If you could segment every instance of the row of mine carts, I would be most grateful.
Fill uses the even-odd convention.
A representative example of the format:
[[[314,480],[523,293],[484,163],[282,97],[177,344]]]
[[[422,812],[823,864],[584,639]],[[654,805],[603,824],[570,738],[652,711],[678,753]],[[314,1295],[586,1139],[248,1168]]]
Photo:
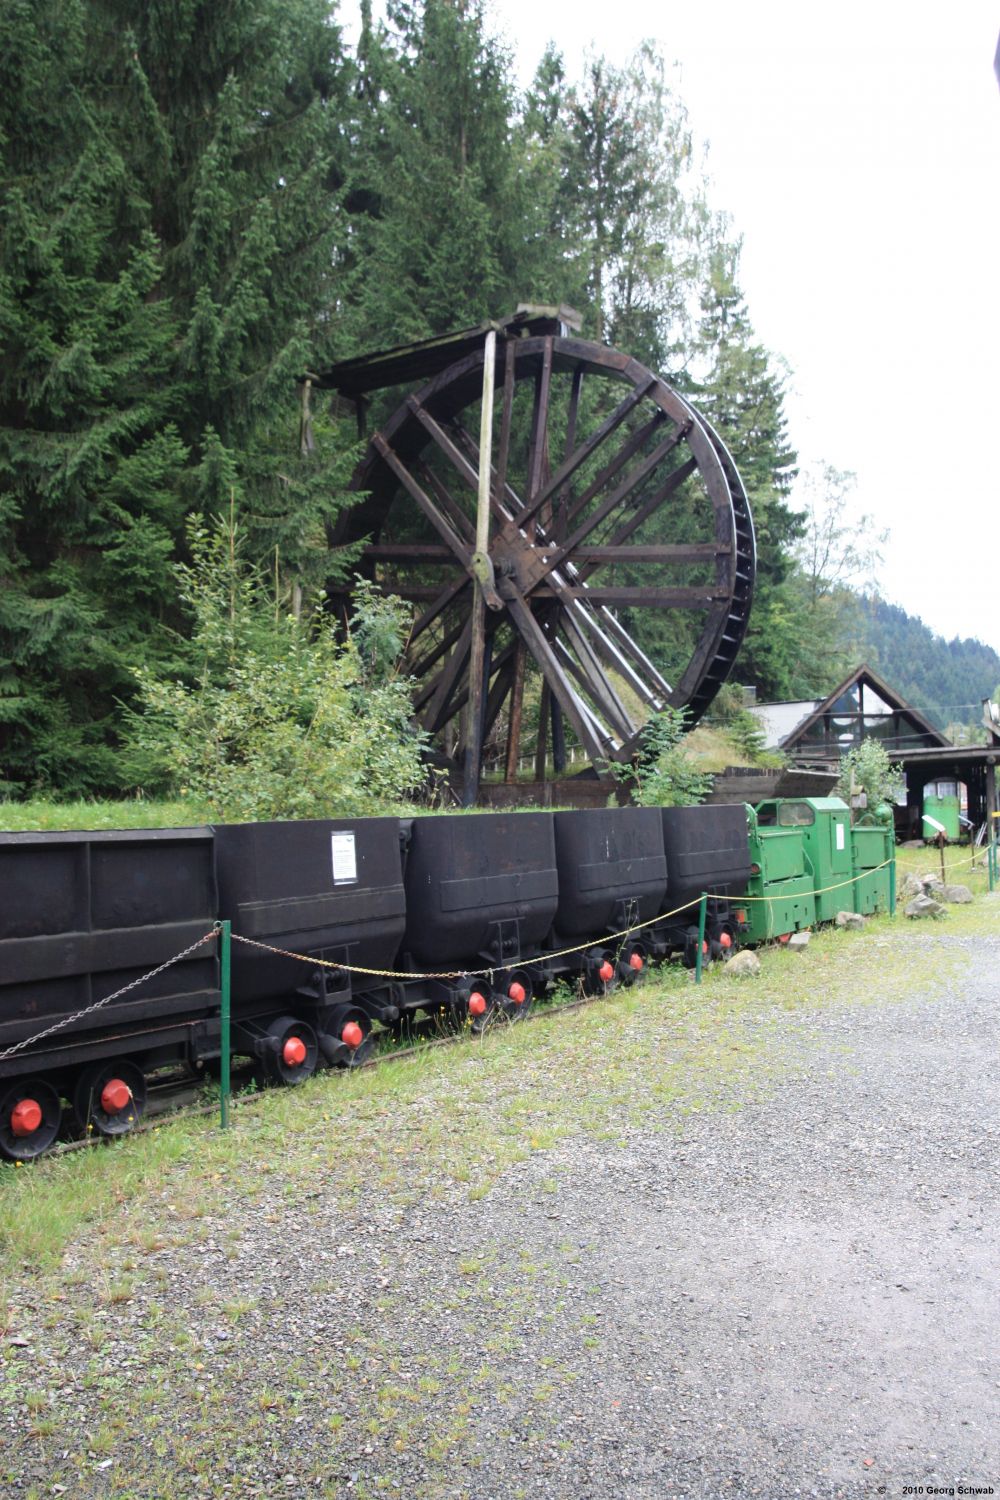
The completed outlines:
[[[276,822],[166,830],[0,834],[0,1156],[19,1162],[40,1154],[66,1129],[114,1137],[134,1128],[158,1079],[213,1070],[221,1051],[218,921],[232,923],[232,1046],[268,1081],[296,1084],[322,1065],[355,1065],[365,1059],[380,1028],[402,1033],[431,1020],[480,1029],[501,1018],[517,1020],[540,994],[563,981],[588,994],[635,982],[654,961],[676,956],[690,966],[697,957],[699,898],[708,892],[703,957],[723,957],[742,942],[778,937],[847,909],[875,910],[889,903],[884,861],[891,856],[892,832],[880,824],[851,829],[847,808],[832,798],[740,805]],[[829,897],[815,893],[843,873],[848,882]]]

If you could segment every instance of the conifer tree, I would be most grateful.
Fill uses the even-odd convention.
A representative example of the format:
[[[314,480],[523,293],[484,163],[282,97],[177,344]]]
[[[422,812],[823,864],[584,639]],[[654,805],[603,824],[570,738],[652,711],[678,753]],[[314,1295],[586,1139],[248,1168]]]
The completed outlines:
[[[511,311],[518,295],[518,257],[522,246],[516,202],[515,164],[510,141],[513,94],[508,57],[488,30],[482,4],[455,5],[448,0],[424,0],[421,4],[397,3],[388,7],[388,23],[374,28],[366,5],[358,58],[357,145],[348,174],[347,203],[352,212],[350,257],[342,304],[341,337],[346,352],[418,339]]]
[[[322,359],[331,274],[341,231],[337,210],[343,78],[338,35],[321,0],[240,0],[224,8],[177,0],[12,0],[0,16],[0,149],[0,322],[4,352],[0,384],[0,465],[3,475],[0,630],[0,773],[14,790],[41,785],[79,793],[114,787],[117,699],[128,694],[135,662],[169,658],[180,618],[170,565],[181,549],[184,517],[193,509],[216,511],[235,493],[263,551],[282,538],[293,569],[303,562],[332,487],[316,460],[296,456],[296,376]]]
[[[721,435],[734,459],[750,499],[757,542],[757,578],[751,623],[737,670],[767,697],[795,696],[795,670],[802,657],[801,616],[796,595],[784,585],[792,562],[790,548],[802,532],[803,518],[787,504],[796,473],[796,455],[790,444],[784,407],[784,375],[771,354],[757,340],[738,278],[740,243],[726,240],[724,220],[715,222],[715,238],[701,292],[701,316],[693,364],[705,373],[688,381],[692,399]]]

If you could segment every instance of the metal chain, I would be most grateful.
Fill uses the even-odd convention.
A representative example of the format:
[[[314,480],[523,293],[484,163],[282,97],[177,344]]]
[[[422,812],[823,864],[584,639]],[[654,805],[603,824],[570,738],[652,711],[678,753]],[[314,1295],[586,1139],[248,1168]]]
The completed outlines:
[[[189,946],[160,965],[109,995],[60,1020],[38,1033],[12,1045],[0,1053],[0,1062],[108,1005],[113,1001],[128,993],[190,955],[218,934],[219,928],[214,928]]]
[[[162,964],[109,995],[0,1052],[0,1062],[90,1015],[150,980],[185,958],[218,935],[219,927],[213,927],[210,931]],[[474,978],[492,975],[492,969],[421,973],[373,969],[345,963],[338,963],[286,950],[232,933],[233,941],[281,956],[309,963],[314,966],[380,977],[405,980]],[[598,942],[610,943],[618,939],[626,940],[634,933],[690,909],[698,901],[692,901],[679,908],[639,923],[621,932],[610,934]],[[595,946],[595,941],[591,941],[551,954],[538,955],[547,959],[571,955]],[[771,902],[782,898],[772,897],[753,897],[745,896],[731,898],[734,904],[754,901]],[[848,886],[870,875],[892,862],[888,861],[842,883]],[[840,886],[832,886],[824,889],[833,890]]]

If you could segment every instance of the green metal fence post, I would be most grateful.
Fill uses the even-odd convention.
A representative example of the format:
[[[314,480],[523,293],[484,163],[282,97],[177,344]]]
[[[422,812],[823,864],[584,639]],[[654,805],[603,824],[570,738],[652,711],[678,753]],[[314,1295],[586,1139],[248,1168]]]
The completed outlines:
[[[221,935],[220,953],[221,1005],[220,1024],[221,1028],[220,1095],[221,1129],[227,1129],[229,1122],[229,1103],[231,1087],[230,1067],[231,1059],[231,922],[223,919],[220,923]]]
[[[889,860],[889,913],[890,917],[895,917],[896,911],[896,862],[895,855]]]
[[[994,891],[996,878],[996,845],[995,841],[991,841],[987,851],[987,856],[988,880],[990,893]]]
[[[700,985],[702,978],[703,958],[707,913],[707,893],[703,893],[700,899],[699,912],[698,938],[695,968],[695,982]]]

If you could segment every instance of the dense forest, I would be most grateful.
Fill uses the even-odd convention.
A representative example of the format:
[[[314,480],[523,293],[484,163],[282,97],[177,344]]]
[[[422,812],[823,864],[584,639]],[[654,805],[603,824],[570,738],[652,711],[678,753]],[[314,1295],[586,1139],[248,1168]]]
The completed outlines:
[[[926,625],[897,606],[877,599],[860,599],[855,616],[859,623],[857,659],[875,667],[887,681],[936,725],[957,739],[962,729],[978,728],[982,720],[982,700],[994,695],[1000,680],[1000,655],[979,640],[955,638],[949,641],[933,633]]]
[[[352,558],[331,556],[326,542],[357,456],[354,425],[326,408],[304,423],[298,377],[344,357],[505,315],[523,301],[571,304],[583,314],[585,336],[628,350],[688,393],[725,436],[751,494],[760,551],[757,601],[738,675],[769,698],[824,691],[864,644],[869,656],[913,701],[958,703],[997,686],[997,657],[974,643],[913,643],[888,605],[866,612],[844,586],[840,567],[855,545],[836,524],[840,477],[833,474],[814,513],[789,505],[797,458],[783,411],[784,365],[758,341],[739,281],[740,244],[724,214],[708,202],[682,102],[667,85],[665,60],[647,45],[622,69],[594,56],[575,80],[550,45],[523,95],[480,3],[396,0],[377,23],[366,0],[357,45],[348,47],[327,0],[239,0],[222,7],[186,0],[11,0],[0,11],[0,571],[0,795],[122,793],[151,782],[150,732],[135,734],[136,705],[166,702],[171,684],[208,680],[218,641],[248,641],[232,600],[310,624],[316,591]],[[303,640],[259,627],[253,655],[265,676],[279,656],[296,699]],[[330,722],[377,700],[362,662],[347,671]],[[221,546],[231,594],[197,593],[212,546]],[[358,627],[391,640],[398,624],[369,611]]]

